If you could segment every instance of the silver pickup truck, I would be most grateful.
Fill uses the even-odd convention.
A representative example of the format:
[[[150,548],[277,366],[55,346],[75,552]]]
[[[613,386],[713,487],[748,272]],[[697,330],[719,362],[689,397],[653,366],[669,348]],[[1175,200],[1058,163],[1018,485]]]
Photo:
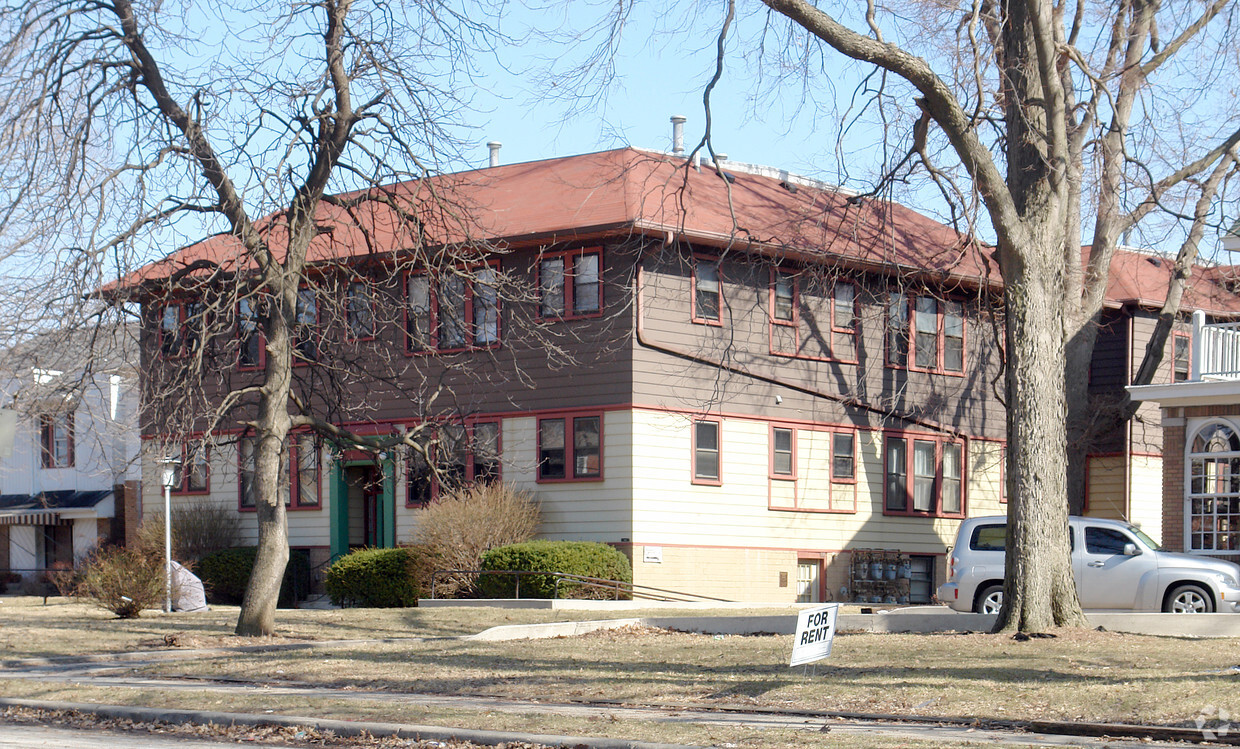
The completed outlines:
[[[1187,613],[1240,612],[1240,566],[1223,560],[1164,551],[1136,526],[1112,520],[1075,517],[1069,519],[1072,565],[1081,606],[1088,610],[1127,610]],[[1007,529],[1006,516],[970,518],[962,522],[949,557],[948,581],[938,589],[938,600],[960,612],[997,613],[1002,603]]]

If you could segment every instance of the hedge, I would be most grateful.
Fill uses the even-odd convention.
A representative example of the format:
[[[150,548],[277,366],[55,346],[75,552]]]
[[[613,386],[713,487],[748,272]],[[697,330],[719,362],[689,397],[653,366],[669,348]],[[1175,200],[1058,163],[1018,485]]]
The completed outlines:
[[[632,572],[628,557],[610,545],[594,542],[550,541],[530,541],[492,549],[483,555],[480,569],[535,572],[555,572],[627,583],[632,582]],[[521,598],[552,598],[556,593],[556,580],[555,576],[523,575],[519,577]],[[516,596],[516,576],[491,574],[483,574],[479,584],[484,596],[492,598],[512,598]],[[560,598],[615,598],[615,590],[587,586],[561,579],[558,592]],[[622,593],[620,597],[629,598],[628,593]]]
[[[209,603],[227,605],[241,605],[251,575],[257,551],[255,546],[232,548],[210,553],[202,557],[195,565],[193,571],[202,580]],[[308,551],[302,549],[292,549],[281,586],[278,604],[280,608],[293,608],[298,600],[305,598],[309,592],[310,570]]]
[[[327,569],[324,581],[325,590],[335,605],[379,608],[408,607],[417,605],[419,597],[417,578],[420,555],[415,549],[400,547],[361,549],[352,552],[336,561]]]

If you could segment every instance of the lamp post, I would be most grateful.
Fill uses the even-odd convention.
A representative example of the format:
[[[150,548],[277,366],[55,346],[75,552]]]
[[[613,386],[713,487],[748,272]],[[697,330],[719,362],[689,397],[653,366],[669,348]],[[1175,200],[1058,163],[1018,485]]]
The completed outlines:
[[[161,467],[161,484],[164,490],[165,553],[165,590],[164,613],[171,613],[172,609],[171,594],[172,569],[171,540],[171,490],[178,482],[178,468],[180,464],[179,458],[169,457],[160,461]]]

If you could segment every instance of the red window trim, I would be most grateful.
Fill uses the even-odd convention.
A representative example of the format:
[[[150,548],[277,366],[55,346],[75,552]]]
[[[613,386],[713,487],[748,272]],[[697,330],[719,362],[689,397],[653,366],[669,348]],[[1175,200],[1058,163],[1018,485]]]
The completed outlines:
[[[196,303],[191,301],[176,301],[166,303],[157,307],[158,312],[155,322],[157,333],[157,357],[167,360],[183,359],[189,355],[189,348],[186,344],[187,340],[187,324],[188,306]],[[178,339],[175,351],[165,353],[164,342],[166,333],[163,323],[166,310],[174,307],[177,311],[177,333]]]
[[[882,432],[883,475],[883,486],[882,507],[884,516],[905,517],[965,518],[968,511],[968,494],[967,453],[965,441],[938,434],[886,430]],[[913,510],[914,486],[914,445],[915,441],[935,442],[935,462],[934,509],[930,511]],[[906,444],[904,461],[905,491],[905,510],[889,509],[887,494],[889,473],[887,442],[889,438],[904,439]],[[942,448],[945,443],[959,445],[960,491],[961,510],[956,513],[942,512],[943,461]]]
[[[40,414],[41,469],[58,469],[75,467],[76,460],[75,433],[75,421],[73,412],[64,413],[67,448],[67,461],[63,464],[56,461],[55,451],[54,447],[55,414]]]
[[[691,313],[691,323],[719,327],[723,327],[723,317],[724,313],[723,298],[724,277],[721,258],[701,253],[694,253],[692,257],[692,265],[690,291]],[[698,287],[698,266],[700,262],[714,265],[717,270],[717,278],[718,288],[716,292],[718,314],[717,318],[705,318],[698,315],[697,305]]]
[[[243,318],[241,310],[241,302],[238,302],[235,309],[236,321],[234,328],[234,338],[237,343],[237,355],[236,364],[238,371],[259,371],[265,369],[266,359],[266,339],[261,321],[257,316],[253,317],[255,324],[255,335],[258,340],[258,364],[244,364],[241,360],[241,350],[244,345],[241,332],[241,327]],[[255,297],[247,300],[253,310],[256,306],[258,301]]]
[[[538,253],[535,260],[535,288],[539,290],[534,314],[539,321],[553,321],[597,318],[603,316],[606,305],[603,280],[605,267],[604,260],[604,248],[600,246],[589,247]],[[596,311],[576,312],[576,273],[577,259],[587,255],[598,255],[598,307]],[[563,258],[563,312],[558,315],[545,315],[543,311],[542,288],[542,265],[544,261]]]
[[[297,333],[297,328],[299,324],[296,319],[296,301],[294,311],[294,320],[288,333],[292,349],[291,362],[293,366],[308,366],[320,363],[322,355],[322,305],[319,296],[319,289],[307,285],[303,285],[298,288],[297,294],[299,303],[302,291],[310,291],[313,295],[315,306],[315,318],[313,324],[313,337],[311,341],[314,348],[315,355],[313,359],[307,359],[299,355],[299,339]]]
[[[420,356],[455,353],[499,348],[503,339],[502,305],[497,292],[496,301],[496,332],[494,341],[481,344],[476,343],[476,323],[474,315],[475,280],[471,280],[466,284],[464,313],[462,319],[465,330],[465,346],[446,348],[439,348],[439,280],[436,275],[424,270],[406,271],[403,275],[403,306],[402,313],[404,348],[406,356]],[[428,348],[412,348],[412,338],[409,334],[410,311],[409,288],[410,279],[419,276],[428,276],[429,332]],[[488,267],[497,273],[501,270],[499,260],[493,260],[470,267],[474,271]]]
[[[830,429],[831,449],[831,456],[830,479],[832,484],[847,484],[856,485],[858,481],[857,477],[858,471],[858,461],[857,456],[859,447],[857,429]],[[846,434],[852,437],[852,456],[853,476],[841,478],[836,476],[835,465],[835,438],[836,434]]]
[[[317,504],[301,505],[300,498],[299,447],[296,442],[298,438],[312,434],[307,432],[291,432],[288,436],[288,461],[285,467],[288,472],[288,501],[285,506],[287,512],[315,511],[321,510],[324,504],[322,474],[322,444],[316,437],[316,451],[318,455],[316,478],[319,500]],[[239,512],[256,512],[256,505],[246,506],[243,503],[244,474],[242,442],[246,440],[253,441],[255,451],[257,447],[257,438],[252,435],[240,436],[236,443],[237,469],[237,507]]]
[[[476,453],[473,448],[475,443],[475,429],[481,424],[495,424],[498,438],[496,443],[498,470],[494,480],[500,482],[503,476],[503,420],[498,418],[480,418],[475,420],[468,420],[463,424],[464,432],[463,436],[469,448],[465,458],[465,473],[464,482],[468,485],[477,481]],[[403,471],[405,484],[405,507],[412,509],[424,508],[439,497],[443,488],[436,473],[432,471],[430,475],[430,492],[427,502],[414,501],[410,500],[410,478],[409,474],[412,463],[407,461]],[[434,448],[428,459],[434,460]]]
[[[884,359],[886,368],[899,369],[955,377],[964,377],[968,368],[968,324],[967,307],[964,301],[956,298],[942,298],[933,294],[911,292],[901,294],[906,312],[908,349],[905,364],[893,362],[890,349],[891,339],[891,297],[888,295],[885,313],[884,340]],[[923,297],[933,299],[936,303],[936,334],[937,343],[936,362],[933,367],[920,367],[916,365],[916,300]],[[944,368],[945,345],[946,339],[944,305],[951,303],[959,306],[962,325],[961,336],[962,362],[960,370],[949,370]]]
[[[797,446],[797,427],[790,425],[773,423],[769,425],[768,456],[768,478],[772,480],[796,482],[798,479]],[[776,448],[775,433],[776,429],[790,431],[790,473],[785,474],[777,473],[775,469],[775,462]]]
[[[605,454],[605,433],[603,411],[554,412],[539,415],[536,420],[537,457],[536,483],[543,484],[602,482],[605,478],[604,464]],[[573,424],[575,419],[597,417],[599,425],[599,471],[597,476],[575,477],[574,435]],[[565,425],[565,478],[546,478],[542,476],[542,446],[541,442],[542,432],[541,426],[543,421],[563,420]]]
[[[1192,359],[1193,345],[1192,336],[1190,332],[1173,331],[1170,337],[1171,349],[1170,364],[1169,383],[1182,382],[1191,380],[1192,376]],[[1175,380],[1176,368],[1175,346],[1178,339],[1185,339],[1188,341],[1187,352],[1187,376],[1185,380]]]
[[[343,304],[344,316],[345,340],[349,342],[367,342],[376,340],[378,336],[377,307],[375,295],[375,286],[369,278],[359,276],[347,279],[345,283]],[[371,321],[371,334],[367,336],[354,336],[351,320],[352,310],[350,305],[352,290],[355,284],[364,286],[368,294],[368,304]]]
[[[832,333],[831,350],[832,360],[844,363],[856,364],[859,360],[858,347],[857,343],[860,330],[858,307],[859,297],[857,284],[852,281],[836,281],[831,290],[830,304],[831,314],[831,329]],[[841,326],[837,323],[836,290],[842,285],[850,286],[853,290],[852,315],[847,326]],[[835,334],[848,335],[852,338],[851,357],[840,356],[836,350]]]
[[[798,305],[799,287],[798,279],[796,275],[777,266],[771,266],[769,284],[769,317],[771,324],[788,327],[796,327],[799,323],[799,309]],[[786,320],[778,317],[776,313],[777,283],[781,277],[787,278],[791,285],[791,318]]]
[[[181,476],[181,486],[171,489],[172,494],[189,496],[210,494],[211,476],[210,446],[205,444],[200,447],[206,451],[206,487],[202,489],[189,489],[189,482],[190,472],[186,469],[189,464],[190,452],[190,445],[184,443],[180,444],[180,463],[179,468]]]
[[[722,421],[721,417],[702,416],[691,418],[691,436],[690,471],[691,484],[709,486],[723,486],[723,468]],[[697,427],[699,423],[713,423],[716,427],[717,448],[716,452],[717,478],[700,477],[697,473],[697,455],[698,451],[697,438]]]

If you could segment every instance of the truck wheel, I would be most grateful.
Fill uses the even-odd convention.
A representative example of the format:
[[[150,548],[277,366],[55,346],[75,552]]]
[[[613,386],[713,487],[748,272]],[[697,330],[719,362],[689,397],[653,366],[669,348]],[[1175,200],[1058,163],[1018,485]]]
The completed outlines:
[[[1191,584],[1184,584],[1175,587],[1168,595],[1165,600],[1163,611],[1171,613],[1211,613],[1214,609],[1212,597],[1209,592],[1197,585]]]
[[[974,613],[987,614],[997,614],[1002,606],[1003,600],[1003,586],[995,583],[984,588],[975,600],[974,609]]]

